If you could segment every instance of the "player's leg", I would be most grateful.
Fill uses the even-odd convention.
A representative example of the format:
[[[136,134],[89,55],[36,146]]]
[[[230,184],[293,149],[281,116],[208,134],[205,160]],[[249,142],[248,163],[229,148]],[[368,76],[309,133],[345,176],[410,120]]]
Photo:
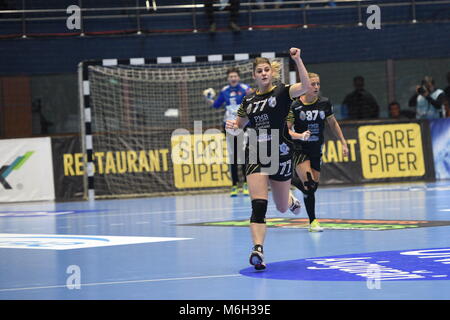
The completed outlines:
[[[230,193],[231,198],[232,197],[236,197],[238,194],[238,180],[239,182],[238,175],[238,165],[235,163],[231,163],[230,166],[231,175],[232,179],[232,185]]]
[[[321,156],[316,156],[311,158],[311,172],[312,178],[309,184],[312,186],[312,190],[308,196],[305,200],[311,203],[310,204],[311,210],[314,216],[314,220],[310,224],[309,230],[312,232],[319,232],[323,231],[318,221],[315,217],[315,194],[318,188],[320,179],[321,160]]]
[[[237,140],[236,148],[236,152],[237,154],[236,159],[239,164],[244,162],[246,145],[247,145],[248,137],[246,132],[246,128],[245,127],[242,133],[242,136],[239,136],[240,139]],[[246,175],[246,166],[244,165],[240,165],[242,172],[243,180],[242,187],[242,191],[243,195],[248,196],[249,196],[249,192],[247,180]]]
[[[249,194],[248,184],[247,181],[245,173],[245,166],[242,165],[241,167],[242,169],[243,180],[244,180],[242,184],[242,191],[243,195],[248,196]]]
[[[282,213],[286,212],[290,207],[293,201],[290,195],[290,187],[291,183],[290,180],[284,181],[277,181],[272,179],[271,178],[270,183],[272,194],[273,199],[277,209],[279,211]]]
[[[288,157],[280,160],[280,164],[279,171],[274,175],[270,175],[270,182],[272,193],[273,198],[278,211],[285,213],[288,209],[296,215],[300,213],[301,207],[300,201],[296,199],[290,190],[292,173],[293,172],[292,163],[292,157]]]
[[[263,248],[266,232],[266,221],[265,223],[267,209],[268,197],[268,176],[260,173],[254,173],[247,176],[247,179],[252,206],[252,214],[250,220],[250,227],[253,244],[252,252],[250,256],[250,263],[255,266],[255,269],[260,270],[265,269],[265,265],[263,255]]]
[[[233,135],[226,134],[227,149],[230,163],[229,166],[231,175],[232,183],[230,194],[231,197],[236,197],[238,194],[238,184],[239,180],[238,176],[237,147],[237,142],[238,140],[236,136],[231,136]]]
[[[316,218],[315,211],[315,193],[317,190],[319,184],[320,174],[320,166],[317,170],[312,167],[317,167],[316,159],[308,160],[310,159],[304,161],[297,164],[296,169],[297,176],[293,180],[293,184],[303,193],[304,197],[304,202],[307,213],[309,218],[310,226],[310,231],[321,231],[323,230],[320,226]]]

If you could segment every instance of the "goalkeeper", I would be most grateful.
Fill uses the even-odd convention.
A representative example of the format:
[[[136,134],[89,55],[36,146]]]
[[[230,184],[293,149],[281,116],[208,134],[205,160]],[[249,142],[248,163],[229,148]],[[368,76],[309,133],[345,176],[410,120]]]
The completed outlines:
[[[242,101],[246,94],[250,93],[251,88],[246,84],[240,83],[240,76],[239,69],[235,67],[227,69],[227,77],[228,85],[224,86],[220,92],[216,100],[214,100],[215,96],[215,91],[211,88],[204,90],[204,95],[207,101],[213,108],[217,109],[223,106],[225,107],[225,112],[223,120],[224,129],[227,120],[235,120],[237,116],[237,111]],[[230,196],[233,197],[237,196],[239,191],[238,187],[239,181],[237,157],[238,152],[236,151],[240,148],[242,153],[245,147],[244,145],[238,145],[238,141],[242,141],[244,140],[242,136],[238,139],[238,137],[228,134],[224,131],[227,140],[228,152],[230,163],[230,167],[232,182],[232,186]],[[244,182],[242,184],[242,192],[244,195],[248,195],[248,187],[246,182],[244,165],[240,165],[242,169]]]

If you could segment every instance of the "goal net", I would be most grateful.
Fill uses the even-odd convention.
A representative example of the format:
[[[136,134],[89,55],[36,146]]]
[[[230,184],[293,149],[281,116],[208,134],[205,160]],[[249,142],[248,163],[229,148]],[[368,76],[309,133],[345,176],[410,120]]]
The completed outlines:
[[[217,95],[227,83],[227,68],[238,67],[240,74],[241,82],[253,86],[252,71],[252,61],[248,60],[215,62],[127,65],[102,66],[92,65],[88,67],[90,116],[91,120],[92,144],[93,189],[97,198],[108,197],[126,197],[202,191],[222,188],[231,185],[231,179],[226,161],[207,161],[212,157],[226,157],[225,137],[222,132],[224,108],[214,109],[205,99],[203,91],[208,88],[213,88]],[[174,150],[187,160],[180,164],[172,161],[172,154]],[[281,78],[283,82],[288,63],[283,63],[284,58],[276,58],[282,66]]]

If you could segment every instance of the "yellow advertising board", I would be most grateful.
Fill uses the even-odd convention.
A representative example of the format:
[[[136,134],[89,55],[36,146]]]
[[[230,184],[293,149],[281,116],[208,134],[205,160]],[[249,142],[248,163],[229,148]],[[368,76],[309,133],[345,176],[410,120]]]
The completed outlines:
[[[362,171],[364,179],[394,178],[401,177],[417,177],[425,175],[425,164],[422,143],[421,128],[419,124],[415,123],[409,123],[407,124],[398,124],[378,125],[362,126],[358,128],[358,133],[360,145],[361,161]]]
[[[178,189],[231,186],[231,181],[229,175],[229,170],[225,137],[222,133],[215,133],[213,134],[201,134],[175,135],[171,137],[172,157],[175,187]]]

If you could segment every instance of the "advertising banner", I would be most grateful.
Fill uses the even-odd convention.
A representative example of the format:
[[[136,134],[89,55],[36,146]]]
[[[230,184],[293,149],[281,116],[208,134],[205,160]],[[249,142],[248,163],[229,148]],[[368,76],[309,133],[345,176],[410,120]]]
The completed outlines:
[[[223,133],[210,131],[200,132],[185,132],[178,135],[168,131],[157,134],[160,138],[156,140],[144,135],[129,135],[123,134],[114,139],[115,144],[109,144],[108,150],[96,148],[97,145],[107,146],[106,137],[99,135],[93,137],[94,186],[96,196],[139,196],[201,190],[231,186],[231,181],[226,143]],[[392,122],[369,124],[342,123],[341,128],[348,144],[349,156],[343,157],[341,144],[328,127],[325,131],[325,141],[323,147],[321,178],[321,185],[342,184],[355,184],[379,182],[434,180],[434,167],[428,121],[414,121],[412,122]],[[84,174],[83,156],[78,137],[53,138],[53,152],[56,192],[57,200],[81,199],[83,192],[82,178]],[[152,141],[150,147],[144,141]]]
[[[321,174],[321,184],[355,184],[375,182],[414,181],[424,180],[429,181],[434,180],[434,169],[429,130],[427,121],[394,123],[390,122],[371,124],[341,124],[342,131],[347,141],[349,149],[349,157],[342,157],[342,145],[328,128],[325,132],[325,139],[323,151],[323,168]]]
[[[445,119],[436,119],[430,121],[430,132],[432,143],[433,154],[435,171],[436,175],[436,179],[441,180],[446,179],[450,179],[450,117]]]
[[[223,133],[213,133],[174,135],[171,138],[172,161],[174,177],[174,184],[176,189],[232,186],[230,177],[225,137]]]
[[[134,135],[123,135],[117,140],[117,144],[109,150],[100,150],[95,148],[96,144],[104,145],[103,136],[95,136],[93,153],[95,178],[94,183],[96,196],[123,195],[127,196],[197,190],[227,186],[231,186],[231,179],[227,163],[217,163],[224,162],[227,156],[226,149],[219,152],[218,146],[223,149],[225,145],[225,137],[222,133],[206,134],[188,134],[172,136],[170,132],[165,132],[158,141],[153,143],[150,148],[139,142],[145,141],[146,137]],[[56,198],[60,200],[74,200],[83,198],[83,183],[84,167],[79,136],[66,136],[52,139]],[[182,161],[173,161],[172,153],[182,155]],[[131,150],[129,145],[140,146]]]
[[[0,202],[15,202],[30,201],[51,200],[55,200],[52,159],[51,138],[12,139],[0,140]]]
[[[52,137],[53,163],[55,191],[55,196],[57,200],[80,200],[83,196],[83,172],[84,168],[81,150],[81,145],[79,136],[64,136],[62,137]]]

